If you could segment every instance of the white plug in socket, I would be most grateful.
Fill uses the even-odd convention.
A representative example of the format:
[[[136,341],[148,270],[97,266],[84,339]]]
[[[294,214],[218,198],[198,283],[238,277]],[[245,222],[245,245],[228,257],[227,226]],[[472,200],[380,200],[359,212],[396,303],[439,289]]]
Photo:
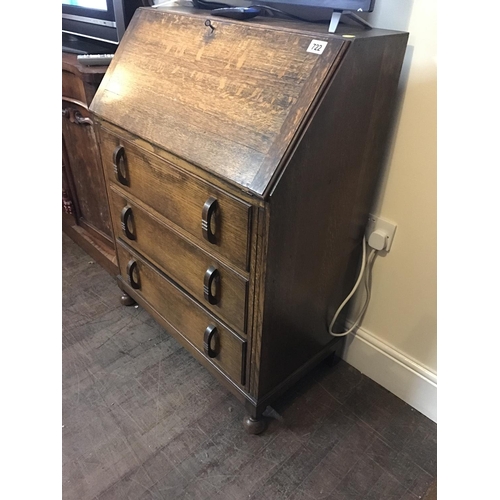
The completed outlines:
[[[370,247],[379,251],[383,250],[387,252],[390,250],[396,229],[396,224],[390,222],[370,214],[368,219],[368,223],[366,229],[366,239]]]
[[[386,243],[386,233],[380,230],[376,230],[370,234],[368,241],[368,245],[372,248],[379,251],[385,249]]]

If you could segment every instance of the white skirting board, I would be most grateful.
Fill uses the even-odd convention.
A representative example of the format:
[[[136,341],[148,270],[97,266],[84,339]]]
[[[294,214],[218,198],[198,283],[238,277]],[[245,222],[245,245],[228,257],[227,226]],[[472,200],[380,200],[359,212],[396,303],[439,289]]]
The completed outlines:
[[[435,422],[437,422],[437,375],[407,356],[379,339],[368,331],[358,328],[355,332],[348,335],[342,357],[345,361]]]

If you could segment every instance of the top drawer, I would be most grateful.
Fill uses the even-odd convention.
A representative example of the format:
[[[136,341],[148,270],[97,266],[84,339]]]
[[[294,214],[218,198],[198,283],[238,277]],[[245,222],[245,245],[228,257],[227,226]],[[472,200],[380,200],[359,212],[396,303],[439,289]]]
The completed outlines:
[[[202,243],[209,251],[220,254],[243,270],[248,270],[251,206],[233,197],[181,170],[164,160],[101,128],[100,128],[102,161],[108,180],[115,182]]]

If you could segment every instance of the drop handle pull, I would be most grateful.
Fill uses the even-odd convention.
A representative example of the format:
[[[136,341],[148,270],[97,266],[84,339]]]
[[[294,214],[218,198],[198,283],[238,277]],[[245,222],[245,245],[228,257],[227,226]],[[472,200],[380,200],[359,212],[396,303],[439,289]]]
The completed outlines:
[[[126,270],[127,276],[128,281],[132,288],[136,289],[140,289],[140,279],[138,270],[137,263],[134,259],[132,259],[128,262]]]
[[[82,116],[80,112],[79,111],[75,111],[74,116],[74,122],[80,125],[93,125],[93,122],[91,118]]]
[[[133,219],[132,207],[128,206],[125,206],[122,211],[120,216],[121,220],[121,224],[122,230],[127,238],[130,240],[135,240],[136,236],[131,228],[130,230],[131,223]]]
[[[204,333],[204,351],[206,355],[210,358],[214,358],[218,355],[217,348],[212,350],[212,340],[217,341],[218,333],[217,327],[214,325],[209,325],[206,329]]]
[[[206,271],[204,277],[204,297],[210,304],[214,305],[218,303],[220,298],[220,274],[217,268],[210,266]]]
[[[216,198],[210,196],[205,203],[202,210],[202,233],[204,238],[214,245],[217,241],[216,235],[212,228],[212,223],[216,221],[216,215],[218,207],[218,202]]]
[[[125,149],[121,144],[113,151],[113,165],[115,177],[119,183],[125,186],[129,186],[128,170],[126,163]]]
[[[88,117],[85,117],[76,109],[70,107],[68,108],[62,108],[62,115],[64,118],[68,118],[71,123],[75,123],[79,125],[93,125],[92,119]]]

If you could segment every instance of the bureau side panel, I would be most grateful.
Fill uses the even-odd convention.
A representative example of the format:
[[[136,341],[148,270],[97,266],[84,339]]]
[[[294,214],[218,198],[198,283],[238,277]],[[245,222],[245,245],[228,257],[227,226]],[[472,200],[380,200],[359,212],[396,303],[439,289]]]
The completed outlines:
[[[387,145],[399,77],[407,40],[406,33],[357,40],[352,43],[322,99],[270,197],[270,221],[258,389],[257,394],[261,402],[280,392],[298,378],[298,372],[311,368],[337,340],[328,334],[328,325],[335,311],[347,295],[355,282],[365,224],[374,196]]]

